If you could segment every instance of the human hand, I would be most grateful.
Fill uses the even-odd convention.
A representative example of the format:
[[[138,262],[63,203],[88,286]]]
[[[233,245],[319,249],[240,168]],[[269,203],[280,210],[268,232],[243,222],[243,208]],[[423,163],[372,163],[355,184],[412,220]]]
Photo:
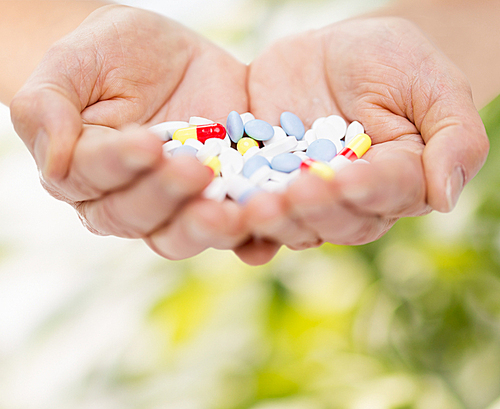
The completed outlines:
[[[246,67],[214,45],[173,21],[143,10],[114,5],[100,8],[93,13],[72,33],[54,45],[11,104],[12,119],[17,131],[33,155],[39,168],[43,185],[52,195],[73,205],[88,228],[97,234],[144,239],[159,254],[172,259],[184,258],[194,255],[208,247],[231,248],[241,243],[247,235],[241,224],[241,208],[229,201],[220,204],[199,198],[199,194],[212,179],[211,171],[192,158],[165,158],[162,154],[162,142],[145,129],[155,123],[197,115],[221,121],[233,109],[247,111],[246,82]]]
[[[292,111],[304,120],[307,128],[318,117],[338,114],[350,121],[359,120],[375,144],[364,157],[372,164],[354,164],[340,171],[330,183],[311,175],[303,175],[283,195],[264,193],[253,198],[246,207],[247,219],[253,227],[256,236],[296,249],[311,247],[327,241],[338,244],[363,244],[380,238],[400,217],[422,215],[433,209],[444,212],[452,211],[464,186],[478,171],[486,159],[488,142],[483,125],[472,100],[470,88],[463,74],[410,23],[398,18],[351,20],[279,41],[252,63],[249,74],[250,109],[258,117],[276,124],[282,111]],[[246,260],[248,255],[242,250],[240,256]]]

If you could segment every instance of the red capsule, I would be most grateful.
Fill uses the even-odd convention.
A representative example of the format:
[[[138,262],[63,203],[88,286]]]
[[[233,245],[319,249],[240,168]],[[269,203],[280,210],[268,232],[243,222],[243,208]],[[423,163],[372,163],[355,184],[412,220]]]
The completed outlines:
[[[212,138],[224,139],[226,136],[226,130],[223,125],[216,123],[212,124],[204,125],[198,125],[196,129],[197,139],[204,144],[206,140]]]

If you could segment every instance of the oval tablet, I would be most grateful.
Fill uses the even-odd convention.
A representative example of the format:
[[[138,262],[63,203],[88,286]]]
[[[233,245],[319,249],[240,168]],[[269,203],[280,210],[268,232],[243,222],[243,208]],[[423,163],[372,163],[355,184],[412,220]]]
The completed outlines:
[[[268,123],[262,120],[256,119],[250,121],[245,124],[244,128],[247,135],[254,139],[258,141],[266,141],[270,139],[274,136],[274,130],[272,126]]]
[[[244,131],[244,124],[240,115],[235,111],[231,111],[227,118],[226,126],[226,130],[229,136],[234,143],[236,143],[243,137]]]
[[[299,168],[302,162],[302,159],[292,153],[283,153],[274,157],[271,162],[271,166],[274,170],[282,172],[289,173]]]
[[[318,161],[328,162],[334,158],[337,153],[337,150],[335,145],[331,140],[327,139],[318,139],[311,144],[308,148],[306,152],[307,156],[312,159]]]
[[[251,177],[253,173],[261,167],[264,166],[270,167],[271,166],[268,160],[262,156],[258,155],[256,155],[247,160],[243,167],[242,173],[244,177],[249,178]]]
[[[281,126],[286,133],[290,136],[294,136],[298,140],[302,140],[305,133],[305,129],[303,124],[299,117],[292,113],[286,111],[281,114],[280,119]]]

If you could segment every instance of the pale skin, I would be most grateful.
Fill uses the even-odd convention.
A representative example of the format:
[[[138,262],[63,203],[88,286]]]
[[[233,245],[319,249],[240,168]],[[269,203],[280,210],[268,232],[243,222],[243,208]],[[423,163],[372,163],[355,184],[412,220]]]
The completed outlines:
[[[325,241],[343,244],[359,244],[377,239],[389,229],[398,217],[425,214],[433,208],[445,212],[453,208],[464,184],[474,176],[485,160],[488,144],[465,77],[413,26],[399,19],[371,20],[343,23],[284,40],[272,46],[248,68],[212,44],[171,21],[143,11],[116,6],[98,9],[72,34],[53,46],[11,105],[14,125],[39,164],[47,190],[75,207],[89,229],[97,233],[144,239],[155,251],[171,260],[190,257],[209,247],[232,249],[246,262],[259,265],[269,260],[283,243],[295,249],[316,246]],[[298,114],[309,126],[315,117],[339,112],[348,120],[360,119],[376,144],[367,157],[373,164],[354,166],[328,183],[306,174],[283,195],[258,195],[244,208],[228,200],[221,204],[199,198],[199,194],[210,181],[210,172],[198,162],[186,158],[164,159],[160,142],[144,128],[155,123],[198,115],[222,121],[230,110],[249,111],[275,124],[284,108]],[[363,59],[347,58],[350,47],[360,48]],[[3,101],[9,102],[12,91],[2,91]],[[314,78],[316,82],[306,84],[294,78]],[[293,48],[297,59],[286,58]],[[300,55],[313,62],[303,65]],[[279,79],[275,78],[277,66],[281,68]],[[259,210],[264,199],[266,212]],[[156,58],[168,54],[168,61]],[[306,103],[313,95],[315,104]]]

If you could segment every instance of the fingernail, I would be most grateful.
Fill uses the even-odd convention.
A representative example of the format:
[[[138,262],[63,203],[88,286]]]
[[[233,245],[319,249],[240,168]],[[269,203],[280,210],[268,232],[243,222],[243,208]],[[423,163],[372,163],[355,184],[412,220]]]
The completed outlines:
[[[456,166],[448,178],[446,184],[446,194],[448,203],[448,207],[449,211],[453,210],[457,203],[459,197],[463,189],[465,182],[465,174],[462,166]]]
[[[47,166],[46,160],[47,162],[50,141],[49,137],[45,131],[40,131],[35,139],[34,150],[34,155],[36,163],[42,174]]]

